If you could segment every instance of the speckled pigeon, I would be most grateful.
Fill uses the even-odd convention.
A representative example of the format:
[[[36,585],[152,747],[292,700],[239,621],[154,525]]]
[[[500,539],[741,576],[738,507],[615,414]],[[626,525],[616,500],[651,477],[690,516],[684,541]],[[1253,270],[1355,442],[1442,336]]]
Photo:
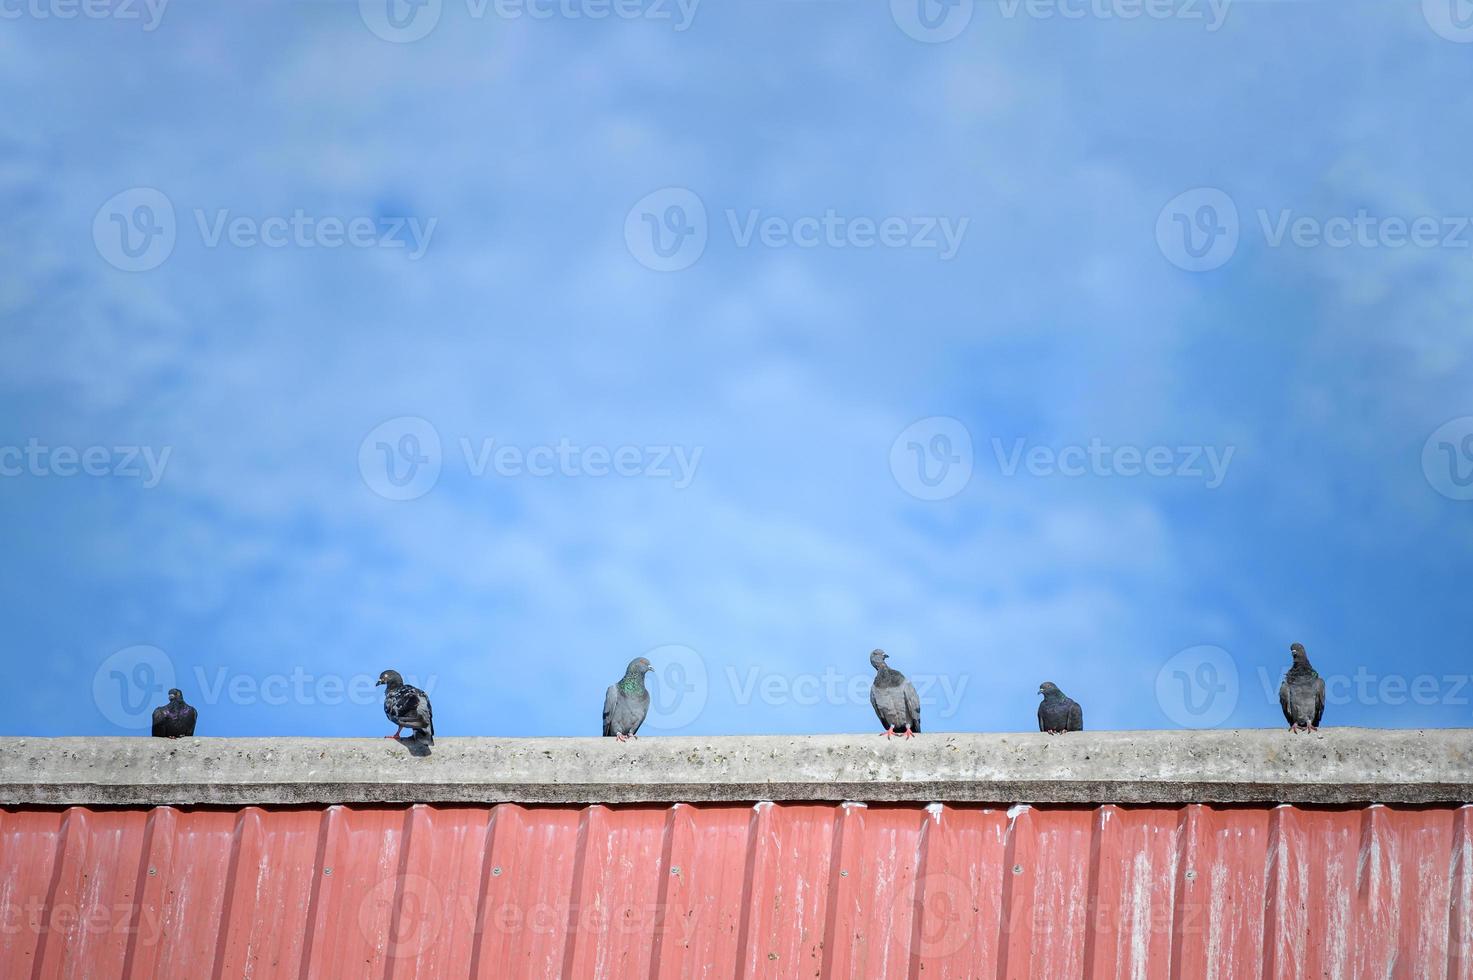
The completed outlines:
[[[385,685],[384,711],[387,718],[398,726],[395,733],[384,737],[397,739],[404,728],[413,729],[416,737],[422,733],[425,737],[425,744],[433,744],[434,731],[431,704],[425,692],[404,682],[401,675],[396,670],[385,670],[381,674],[375,686]]]
[[[652,666],[646,658],[641,657],[631,660],[622,679],[608,688],[603,711],[603,736],[616,738],[621,741],[637,737],[638,730],[645,719],[649,708],[650,698],[645,686],[645,674],[652,670]]]
[[[1040,685],[1038,692],[1043,698],[1038,707],[1039,731],[1052,734],[1083,730],[1083,719],[1081,706],[1062,692],[1053,682],[1046,681]]]
[[[168,703],[155,709],[152,716],[152,736],[169,738],[190,737],[194,735],[197,718],[197,710],[185,702],[182,693],[179,689],[169,689],[168,694]]]
[[[900,672],[885,665],[888,656],[882,649],[875,649],[870,656],[870,663],[877,670],[871,689],[871,702],[880,721],[885,727],[885,737],[891,738],[897,728],[903,728],[903,736],[909,739],[920,732],[920,705],[917,693],[910,681]]]
[[[1279,697],[1283,712],[1292,732],[1306,731],[1313,732],[1319,727],[1325,704],[1325,682],[1310,664],[1303,644],[1295,642],[1290,646],[1293,662],[1285,676],[1280,688]]]

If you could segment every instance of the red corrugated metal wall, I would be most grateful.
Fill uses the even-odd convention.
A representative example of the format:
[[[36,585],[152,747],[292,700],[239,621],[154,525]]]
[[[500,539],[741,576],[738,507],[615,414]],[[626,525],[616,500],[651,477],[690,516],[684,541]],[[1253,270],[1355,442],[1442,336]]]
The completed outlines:
[[[1473,807],[1022,807],[798,804],[546,807],[507,805],[182,809],[10,808],[0,813],[0,977],[109,978],[708,977],[1007,978],[1473,978]]]

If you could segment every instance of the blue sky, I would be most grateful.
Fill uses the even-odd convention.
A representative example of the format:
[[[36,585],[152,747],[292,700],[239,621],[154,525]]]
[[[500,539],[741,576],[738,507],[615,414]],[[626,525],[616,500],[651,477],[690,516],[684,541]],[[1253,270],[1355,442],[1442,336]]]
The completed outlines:
[[[66,0],[0,0],[0,498],[7,521],[0,594],[13,696],[0,732],[42,735],[134,733],[172,676],[212,735],[384,735],[372,679],[389,666],[431,689],[440,735],[595,735],[604,689],[639,654],[657,663],[649,734],[871,732],[869,650],[923,682],[929,730],[1028,730],[1044,678],[1082,701],[1088,727],[1279,726],[1276,685],[1296,639],[1332,685],[1326,725],[1468,726],[1473,566],[1473,185],[1473,10],[1441,3],[1181,1],[1076,0],[668,3],[562,0],[534,19],[520,4],[344,2],[103,6],[73,18]]]

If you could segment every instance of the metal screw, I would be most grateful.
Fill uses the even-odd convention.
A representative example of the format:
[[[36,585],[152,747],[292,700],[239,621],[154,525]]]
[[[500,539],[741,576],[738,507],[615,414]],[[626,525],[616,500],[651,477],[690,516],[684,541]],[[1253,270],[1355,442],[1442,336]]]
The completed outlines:
[[[1189,880],[1195,879],[1198,873],[1194,870],[1187,870],[1185,874],[1186,878]]]
[[[156,876],[157,872],[155,867],[149,867],[148,872],[148,876],[152,877]]]
[[[330,867],[326,867],[323,871],[324,876],[331,876],[334,870]]]
[[[491,872],[494,877],[499,877],[502,873],[502,868],[499,866],[494,866]]]
[[[1021,865],[1015,864],[1012,870],[1015,875],[1023,873],[1023,868]]]
[[[840,876],[843,877],[847,877],[849,873],[847,870],[841,870],[840,872]]]
[[[674,876],[679,876],[681,873],[681,868],[678,866],[673,866],[671,869],[671,874]]]

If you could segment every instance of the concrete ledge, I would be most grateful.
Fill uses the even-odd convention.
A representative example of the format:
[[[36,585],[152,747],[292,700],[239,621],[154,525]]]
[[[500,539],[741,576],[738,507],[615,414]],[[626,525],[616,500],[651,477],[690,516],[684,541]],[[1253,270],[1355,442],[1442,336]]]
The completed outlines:
[[[600,738],[439,738],[428,756],[412,756],[404,745],[380,739],[253,738],[229,739],[75,738],[10,740],[0,758],[0,805],[209,805],[375,803],[601,803],[790,800],[901,802],[1164,803],[1428,804],[1473,802],[1473,729],[1381,730],[1334,728],[1312,735],[1292,735],[1284,730],[1093,732],[1056,736],[1036,734],[925,734],[908,743],[876,735],[649,737],[628,744]]]

